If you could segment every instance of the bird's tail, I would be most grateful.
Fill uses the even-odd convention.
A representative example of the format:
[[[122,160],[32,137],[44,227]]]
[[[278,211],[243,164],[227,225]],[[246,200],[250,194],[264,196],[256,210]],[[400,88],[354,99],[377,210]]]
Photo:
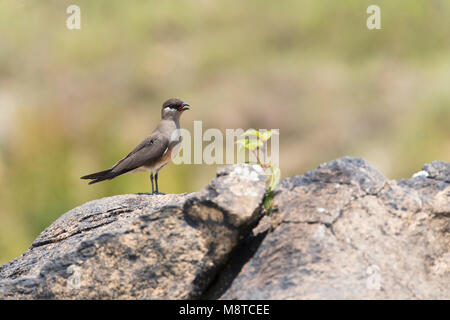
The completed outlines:
[[[117,175],[112,172],[112,169],[109,169],[95,173],[83,176],[82,175],[81,179],[93,180],[89,182],[89,184],[93,184],[101,181],[114,178]]]

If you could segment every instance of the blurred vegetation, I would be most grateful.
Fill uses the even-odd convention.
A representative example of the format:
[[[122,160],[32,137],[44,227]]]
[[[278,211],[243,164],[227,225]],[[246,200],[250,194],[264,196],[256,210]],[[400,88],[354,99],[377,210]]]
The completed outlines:
[[[409,177],[425,163],[437,159],[449,161],[450,155],[450,0],[428,0],[378,1],[352,0],[216,1],[208,0],[148,1],[89,0],[64,1],[0,0],[0,264],[23,252],[41,231],[67,210],[93,199],[118,194],[150,191],[149,177],[144,174],[128,175],[89,187],[79,176],[109,167],[128,152],[150,132],[158,121],[161,102],[170,97],[180,97],[191,104],[192,110],[182,116],[182,126],[192,130],[193,120],[203,120],[203,128],[280,128],[280,163],[283,176],[298,174],[314,168],[320,163],[346,155],[363,157],[389,178]],[[171,164],[160,173],[160,191],[172,193],[191,192],[199,189],[214,176],[215,166]],[[381,6],[382,30],[367,30],[366,25],[366,9],[371,3]],[[81,7],[81,30],[68,30],[66,8],[74,2]]]

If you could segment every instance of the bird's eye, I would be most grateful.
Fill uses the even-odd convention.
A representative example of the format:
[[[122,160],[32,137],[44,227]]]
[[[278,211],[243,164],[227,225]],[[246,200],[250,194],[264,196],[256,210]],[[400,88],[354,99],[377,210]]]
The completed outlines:
[[[175,109],[177,109],[177,106],[173,104],[166,106],[166,108]]]

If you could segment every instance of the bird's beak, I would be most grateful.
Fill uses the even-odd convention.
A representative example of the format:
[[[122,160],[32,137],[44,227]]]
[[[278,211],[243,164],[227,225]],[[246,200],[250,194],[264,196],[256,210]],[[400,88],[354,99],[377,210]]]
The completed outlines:
[[[191,106],[187,103],[183,103],[182,106],[184,107],[180,110],[183,111],[189,110],[191,109],[186,106]]]

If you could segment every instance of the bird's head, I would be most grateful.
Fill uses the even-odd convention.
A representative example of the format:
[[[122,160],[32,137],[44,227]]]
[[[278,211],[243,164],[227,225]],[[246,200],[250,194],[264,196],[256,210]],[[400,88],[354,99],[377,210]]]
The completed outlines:
[[[163,104],[161,113],[162,119],[168,119],[172,118],[174,119],[178,119],[183,112],[190,109],[187,107],[190,105],[179,99],[173,98],[168,100]]]

